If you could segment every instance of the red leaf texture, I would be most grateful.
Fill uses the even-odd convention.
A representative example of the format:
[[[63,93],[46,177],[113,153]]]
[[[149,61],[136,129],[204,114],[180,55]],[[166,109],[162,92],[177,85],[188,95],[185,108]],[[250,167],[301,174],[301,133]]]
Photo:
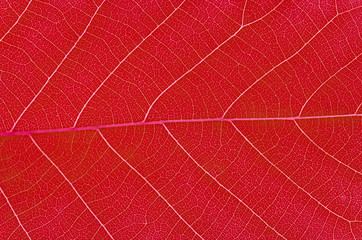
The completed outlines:
[[[133,0],[127,1],[105,0],[7,0],[0,2],[0,239],[270,239],[355,240],[362,239],[362,183],[361,132],[362,72],[361,61],[362,3],[355,0],[206,0]]]

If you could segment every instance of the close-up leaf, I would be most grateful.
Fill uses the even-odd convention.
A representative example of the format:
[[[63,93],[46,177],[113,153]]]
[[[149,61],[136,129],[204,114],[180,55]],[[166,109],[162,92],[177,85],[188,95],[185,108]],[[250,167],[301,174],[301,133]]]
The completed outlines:
[[[116,240],[145,239],[266,240],[277,239],[300,240],[362,240],[362,120],[362,57],[362,2],[357,0],[92,0],[3,0],[0,6],[0,239],[51,239],[112,239]]]

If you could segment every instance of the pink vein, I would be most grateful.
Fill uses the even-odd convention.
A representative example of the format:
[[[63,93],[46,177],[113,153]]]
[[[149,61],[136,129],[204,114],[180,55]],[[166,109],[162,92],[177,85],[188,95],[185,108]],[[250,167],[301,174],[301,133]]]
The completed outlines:
[[[358,221],[353,221],[349,220],[338,214],[332,211],[327,207],[325,206],[315,198],[308,192],[303,188],[301,187],[295,182],[286,174],[272,162],[257,148],[256,148],[252,142],[250,142],[248,138],[237,128],[233,122],[231,122],[231,123],[236,130],[257,152],[276,169],[298,188],[305,193],[312,199],[329,212],[336,216],[337,217],[342,219],[350,223],[353,222],[360,222]]]
[[[245,13],[247,4],[247,0],[245,0],[245,1],[242,14],[242,21],[241,25],[243,26],[244,25]]]
[[[65,60],[66,60],[68,56],[76,46],[77,44],[86,32],[95,16],[105,1],[103,1],[97,8],[83,32],[78,38],[77,40],[72,47],[64,57],[49,77],[48,77],[46,82],[45,83],[34,97],[30,102],[19,116],[13,125],[13,126],[10,131],[13,131],[17,124],[24,114],[32,104],[37,98],[46,86]]]
[[[104,141],[113,152],[125,163],[138,175],[155,191],[162,200],[166,202],[166,203],[178,216],[194,233],[202,239],[203,239],[203,237],[195,231],[195,229],[189,224],[187,222],[174,208],[159,192],[158,190],[154,188],[152,184],[140,173],[131,165],[113,148],[103,135],[98,129],[97,131],[100,135]]]
[[[33,0],[30,0],[24,10],[19,16],[17,20],[15,22],[3,36],[1,37],[0,42],[3,41],[3,40],[10,32],[15,26],[19,21],[26,11],[30,5],[32,1]]]
[[[147,111],[143,120],[145,122],[150,112],[154,105],[163,94],[164,94],[173,86],[185,76],[192,71],[203,62],[216,51],[225,44],[233,38],[245,27],[253,24],[263,19],[276,9],[279,5],[285,1],[281,1],[281,2],[277,4],[274,8],[262,17],[254,21],[244,25],[241,25],[240,27],[235,33],[228,37],[228,38],[215,48],[208,54],[196,64],[191,68],[188,70],[178,78],[160,93],[151,104]]]
[[[172,16],[182,5],[185,1],[185,0],[176,8],[158,25],[137,45],[121,60],[118,64],[108,75],[91,95],[83,106],[78,115],[73,125],[73,127],[76,127],[76,125],[81,115],[88,104],[91,100],[96,94],[99,90],[104,84],[113,74],[119,67],[123,62],[127,60],[129,56],[143,44],[152,34]]]
[[[6,196],[1,187],[0,186],[0,191],[5,198],[10,208],[18,222],[18,223],[23,230],[26,234],[29,239],[31,239],[28,233],[25,229],[20,220],[18,216],[10,203],[9,199]]]
[[[69,132],[74,131],[78,131],[95,130],[107,128],[126,127],[136,126],[155,125],[160,125],[166,123],[182,123],[211,122],[215,122],[219,121],[223,122],[242,121],[291,121],[296,120],[319,119],[337,118],[354,117],[361,117],[362,114],[346,114],[342,115],[337,115],[315,116],[293,117],[281,117],[259,118],[216,118],[194,119],[177,119],[163,120],[144,122],[145,121],[136,122],[132,122],[115,124],[101,125],[95,126],[75,127],[65,128],[49,129],[33,130],[10,132],[0,132],[0,136],[6,136],[27,135],[45,133]]]
[[[361,53],[353,59],[348,63],[337,71],[321,84],[309,97],[305,102],[303,106],[302,106],[298,116],[302,116],[301,115],[304,109],[307,104],[311,99],[319,90],[320,89],[331,79],[344,69],[346,68],[357,59],[361,56]]]
[[[36,142],[32,136],[29,136],[34,144],[38,149],[51,163],[58,171],[68,183],[74,191],[78,197],[83,203],[85,206],[90,212],[98,222],[104,229],[111,238],[111,239],[115,240],[114,239],[103,223],[102,223],[92,210],[90,209],[88,205],[81,196],[70,181],[63,173],[58,167],[48,156],[40,147]]]
[[[339,13],[330,20],[320,29],[306,42],[304,44],[300,49],[290,56],[278,64],[273,67],[259,78],[254,82],[247,88],[231,103],[222,116],[222,117],[226,117],[225,116],[235,103],[247,92],[255,85],[260,81],[266,76],[284,63],[288,61],[294,57],[294,56],[298,55],[300,51],[301,51],[321,32],[331,23],[335,20],[334,19],[341,15],[352,11],[356,9],[352,9],[341,13]]]
[[[296,125],[303,135],[314,145],[324,153],[342,165],[348,168],[356,173],[361,176],[362,176],[362,173],[352,168],[348,165],[339,160],[332,155],[330,154],[326,151],[310,138],[300,126],[297,122],[298,121],[294,120],[295,125]]]
[[[276,229],[271,226],[263,219],[252,209],[246,204],[237,196],[228,189],[223,185],[214,177],[199,164],[186,150],[178,141],[169,130],[165,125],[163,125],[166,130],[171,137],[176,143],[187,155],[193,162],[211,178],[222,188],[235,198],[247,208],[256,216],[267,226],[284,239],[286,239],[284,236],[279,233]]]
[[[355,114],[357,114],[359,110],[362,105],[362,102],[357,108],[355,112]]]

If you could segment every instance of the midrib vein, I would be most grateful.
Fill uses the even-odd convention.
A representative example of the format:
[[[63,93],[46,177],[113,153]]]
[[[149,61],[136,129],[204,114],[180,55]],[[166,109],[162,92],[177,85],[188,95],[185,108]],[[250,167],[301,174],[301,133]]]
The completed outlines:
[[[343,115],[335,115],[315,116],[293,117],[281,117],[259,118],[213,118],[191,119],[180,119],[162,120],[143,122],[144,121],[135,122],[131,122],[115,124],[102,125],[94,126],[74,127],[62,128],[48,129],[34,130],[18,131],[14,131],[0,132],[0,136],[11,136],[28,135],[46,133],[68,132],[77,131],[96,130],[108,128],[125,127],[137,126],[156,125],[160,125],[170,123],[192,123],[215,122],[222,122],[245,121],[293,121],[297,120],[320,119],[354,117],[361,117],[362,114],[345,114]]]

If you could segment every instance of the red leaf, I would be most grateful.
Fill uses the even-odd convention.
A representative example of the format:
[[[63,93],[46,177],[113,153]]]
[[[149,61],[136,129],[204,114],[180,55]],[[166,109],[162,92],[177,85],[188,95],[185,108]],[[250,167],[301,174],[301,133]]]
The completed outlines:
[[[0,2],[0,239],[347,239],[362,239],[362,211],[361,104],[362,100],[361,63],[361,3],[357,1],[312,0],[308,1],[234,1],[163,1],[159,0],[117,1],[109,0],[79,1],[16,1]]]

